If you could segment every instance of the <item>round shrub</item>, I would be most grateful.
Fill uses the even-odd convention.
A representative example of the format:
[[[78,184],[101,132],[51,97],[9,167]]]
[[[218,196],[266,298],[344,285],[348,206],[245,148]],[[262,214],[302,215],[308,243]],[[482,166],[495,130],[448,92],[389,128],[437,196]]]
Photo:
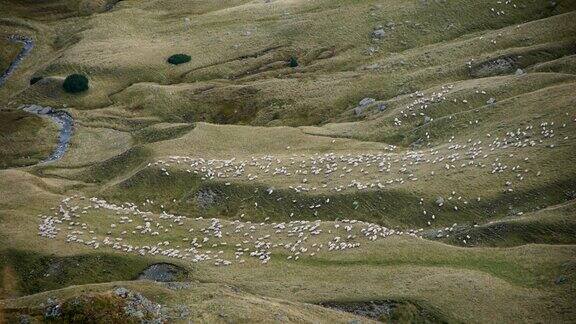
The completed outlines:
[[[177,65],[189,62],[191,61],[191,56],[184,54],[174,54],[167,59],[168,63],[175,65]]]
[[[289,61],[289,66],[293,68],[298,67],[299,64],[296,57],[292,56]]]
[[[69,93],[77,93],[85,91],[89,88],[89,83],[88,79],[84,75],[78,74],[73,74],[68,76],[67,76],[64,82],[63,87],[64,90]]]

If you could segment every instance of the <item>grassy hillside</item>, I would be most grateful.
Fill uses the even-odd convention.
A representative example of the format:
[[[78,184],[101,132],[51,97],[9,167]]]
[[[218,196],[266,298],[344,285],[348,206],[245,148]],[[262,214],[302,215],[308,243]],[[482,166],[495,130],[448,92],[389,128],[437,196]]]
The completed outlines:
[[[20,46],[17,45],[10,42],[6,39],[1,39],[0,42],[1,46],[0,55],[0,71],[3,72],[8,68],[11,62],[16,56],[20,50]]]
[[[55,305],[63,311],[55,319],[65,320],[138,322],[141,318],[201,322],[370,322],[569,322],[574,318],[575,268],[576,130],[576,2],[539,0],[511,1],[241,0],[122,0],[44,1],[0,0],[0,70],[5,69],[21,48],[7,41],[8,35],[23,35],[34,41],[34,47],[0,89],[0,321],[51,320],[47,313]],[[64,158],[39,165],[57,146],[58,126],[50,120],[17,109],[24,103],[69,110],[75,124]],[[137,279],[143,270],[156,263],[171,263],[186,270],[187,275],[170,284]],[[90,88],[77,94],[64,91],[64,79],[71,74],[85,74]],[[171,64],[167,59],[175,54],[190,55],[190,62]],[[135,297],[142,313],[126,313]],[[130,293],[117,293],[118,286],[129,288]]]
[[[0,111],[0,125],[2,132],[0,135],[0,168],[4,168],[32,165],[44,160],[48,157],[57,141],[57,127],[48,120],[24,112],[7,110],[5,111]]]

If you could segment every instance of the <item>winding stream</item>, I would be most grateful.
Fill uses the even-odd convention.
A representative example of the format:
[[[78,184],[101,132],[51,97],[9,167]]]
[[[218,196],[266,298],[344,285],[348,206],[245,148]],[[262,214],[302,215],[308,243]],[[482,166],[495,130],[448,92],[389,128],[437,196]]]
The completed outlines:
[[[50,107],[44,107],[37,105],[25,105],[18,108],[27,112],[32,113],[44,118],[49,118],[59,126],[59,137],[58,144],[54,150],[47,159],[44,160],[40,163],[45,163],[58,160],[63,157],[69,146],[73,131],[74,121],[71,115],[67,111],[61,110],[56,110]]]
[[[15,59],[11,62],[9,66],[0,76],[0,87],[4,85],[4,84],[8,78],[15,70],[25,57],[30,53],[34,46],[33,40],[25,36],[13,35],[8,38],[9,42],[18,43],[22,43],[23,47],[17,55]]]
[[[73,131],[74,121],[70,113],[62,110],[56,110],[51,107],[45,107],[32,104],[21,106],[18,108],[29,113],[35,114],[43,118],[48,118],[58,125],[59,129],[59,137],[58,144],[49,157],[40,163],[45,163],[55,161],[63,157],[69,146]],[[34,46],[34,43],[32,39],[25,36],[13,35],[8,38],[8,41],[22,43],[23,47],[9,66],[0,76],[0,87],[4,85],[8,78],[16,69],[26,56],[30,53]]]

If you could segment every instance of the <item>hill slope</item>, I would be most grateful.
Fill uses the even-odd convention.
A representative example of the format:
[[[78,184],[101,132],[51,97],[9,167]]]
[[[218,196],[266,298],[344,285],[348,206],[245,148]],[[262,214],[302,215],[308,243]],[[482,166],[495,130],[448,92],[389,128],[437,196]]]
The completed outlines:
[[[0,87],[0,320],[67,318],[107,321],[165,320],[296,322],[375,320],[398,322],[563,322],[573,320],[576,293],[574,224],[576,125],[576,4],[572,1],[450,1],[254,0],[50,1],[0,0],[0,44],[8,44],[0,53],[0,70],[17,60],[19,47],[7,41],[11,35],[27,37],[34,45]],[[31,104],[68,112],[75,122],[62,159],[42,164],[60,142],[57,124],[20,109]],[[168,263],[185,272],[174,284],[137,280],[150,265]],[[62,90],[64,79],[75,72],[88,77],[89,90],[73,95]],[[189,54],[191,61],[176,65],[167,61],[173,54]],[[135,297],[140,314],[122,311]]]

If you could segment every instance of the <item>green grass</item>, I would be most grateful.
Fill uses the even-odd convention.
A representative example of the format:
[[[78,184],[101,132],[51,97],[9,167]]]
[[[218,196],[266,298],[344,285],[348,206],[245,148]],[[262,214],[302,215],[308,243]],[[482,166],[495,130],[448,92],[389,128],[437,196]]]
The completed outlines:
[[[323,306],[344,311],[357,310],[361,312],[365,307],[369,308],[373,301],[378,305],[382,304],[388,306],[390,310],[389,313],[383,313],[376,317],[372,315],[370,317],[382,322],[389,323],[456,323],[457,321],[446,316],[440,311],[431,307],[424,302],[409,300],[402,300],[364,301],[344,300],[339,301],[329,301],[322,304]]]
[[[168,123],[164,124],[155,124],[151,126],[138,130],[134,135],[138,142],[143,143],[152,143],[172,139],[178,137],[187,133],[195,127],[193,124],[171,124]]]
[[[567,204],[544,209],[519,217],[515,217],[485,224],[478,227],[468,228],[463,230],[449,238],[444,240],[452,244],[462,244],[462,239],[466,239],[471,244],[479,246],[516,246],[529,243],[546,244],[563,244],[567,245],[574,244],[576,239],[574,212],[574,205],[572,201]]]
[[[49,120],[25,112],[7,111],[0,111],[0,169],[30,165],[35,164],[47,158],[53,150],[57,143],[58,129],[56,125]]]
[[[69,93],[79,93],[88,90],[89,86],[89,81],[87,77],[83,75],[79,74],[72,74],[68,76],[67,76],[65,80],[64,79],[63,87],[64,91],[68,92]]]
[[[83,296],[68,300],[62,305],[62,320],[67,322],[82,323],[90,322],[127,323],[137,323],[137,320],[126,315],[123,310],[125,306],[125,302],[121,298],[116,296],[95,295],[93,296]]]
[[[5,279],[17,281],[17,295],[25,295],[67,287],[71,285],[79,285],[112,281],[133,280],[151,263],[141,258],[102,253],[94,253],[64,257],[55,255],[45,255],[34,252],[9,249],[2,251],[0,257],[2,270],[8,267],[16,274],[16,278]]]
[[[568,170],[553,170],[551,165],[548,173],[552,178],[543,183],[537,179],[523,185],[511,193],[503,194],[501,189],[490,187],[496,179],[507,179],[499,176],[486,176],[487,171],[472,183],[467,183],[472,175],[462,172],[448,174],[438,179],[428,178],[426,182],[380,190],[357,191],[352,189],[342,193],[329,192],[307,193],[297,193],[273,179],[264,178],[253,184],[233,180],[228,186],[224,181],[203,181],[196,175],[186,172],[181,168],[169,169],[170,176],[164,175],[162,171],[155,167],[135,170],[130,177],[101,191],[99,195],[118,202],[130,201],[140,203],[150,199],[162,204],[167,211],[188,215],[197,215],[233,219],[244,213],[247,220],[260,221],[269,218],[275,221],[290,221],[292,212],[295,218],[313,220],[359,219],[401,229],[427,227],[428,218],[422,216],[423,209],[437,216],[434,226],[449,226],[454,223],[480,224],[521,212],[530,212],[542,207],[562,203],[570,199],[570,193],[575,184],[570,172],[563,181],[552,172],[563,172]],[[446,207],[438,207],[435,202],[437,197],[452,195],[442,188],[447,184],[470,202],[466,205],[456,201],[446,203]],[[218,198],[212,206],[198,206],[197,195],[205,191],[213,191]],[[106,172],[100,178],[109,180],[117,167],[130,165],[113,160],[102,168]],[[267,191],[271,186],[277,188],[271,196]],[[312,209],[308,206],[322,204],[322,208]],[[483,199],[477,202],[474,193]],[[98,176],[91,174],[86,177],[98,178]],[[459,207],[458,211],[452,209],[455,205]]]
[[[354,317],[308,304],[329,301],[356,302],[391,300],[400,302],[390,322],[426,322],[430,311],[435,320],[451,322],[565,322],[574,319],[574,186],[574,116],[576,4],[568,1],[529,0],[513,5],[490,0],[437,2],[326,0],[304,1],[186,0],[116,1],[84,0],[19,1],[0,0],[7,9],[0,24],[0,35],[23,34],[35,39],[35,48],[0,91],[0,158],[0,185],[0,241],[11,248],[0,253],[3,296],[34,295],[0,301],[11,309],[34,308],[54,294],[72,302],[78,297],[80,309],[70,308],[71,316],[115,315],[115,302],[105,297],[118,281],[170,305],[185,304],[193,309],[190,319],[201,322],[306,322],[348,320]],[[210,263],[195,264],[190,290],[174,291],[153,283],[129,282],[149,263],[165,261],[188,267],[186,262],[164,258],[138,257],[105,248],[96,252],[84,246],[37,237],[38,214],[51,215],[61,199],[74,195],[105,198],[114,203],[156,201],[149,209],[197,217],[218,217],[227,226],[244,213],[244,222],[357,219],[403,229],[423,228],[429,235],[458,222],[456,229],[439,242],[401,236],[363,243],[359,249],[288,261],[285,249],[272,250],[273,258],[266,267],[254,260],[215,269]],[[382,189],[331,191],[320,185],[347,185],[351,179],[370,182],[377,177],[354,170],[346,178],[306,177],[318,190],[300,194],[289,188],[302,183],[304,177],[275,177],[255,167],[245,167],[259,179],[249,182],[245,177],[207,180],[186,171],[187,166],[171,163],[168,177],[150,164],[176,155],[210,159],[243,159],[272,155],[284,161],[307,161],[316,154],[389,153],[388,144],[399,145],[389,158],[398,160],[390,172],[379,174],[381,179],[405,178]],[[46,165],[28,167],[48,156],[56,142],[56,127],[47,120],[14,110],[24,102],[69,109],[76,120],[71,146],[62,160]],[[467,151],[450,149],[451,144],[468,145],[481,140],[486,158],[474,160],[482,166],[459,166],[469,160],[456,160],[454,168],[443,169],[448,158],[435,164],[402,160],[411,149],[420,150],[430,159]],[[530,125],[535,126],[528,138],[537,145],[490,150],[489,143]],[[452,84],[445,101],[430,104],[427,109],[407,112],[417,90],[428,96]],[[100,234],[108,231],[117,214],[101,209],[81,217]],[[90,90],[77,96],[62,91],[63,79],[70,74],[90,75]],[[513,69],[488,78],[473,71],[498,58],[513,58]],[[382,113],[374,106],[358,117],[351,111],[366,96],[387,104]],[[193,234],[176,228],[156,238],[176,242]],[[4,46],[0,52],[0,71],[16,53],[18,46]],[[194,60],[173,66],[164,60],[174,53],[186,53]],[[554,138],[541,138],[539,124],[554,123]],[[217,196],[212,204],[199,203],[198,194],[211,191]],[[155,239],[126,235],[126,242],[156,244]],[[496,159],[509,167],[504,173],[489,173]],[[370,33],[380,25],[387,36],[374,41]],[[45,79],[30,87],[30,78],[40,75]],[[439,195],[447,200],[443,209],[434,202]],[[422,211],[437,216],[430,226]],[[290,58],[297,58],[298,68],[290,67]],[[235,249],[229,246],[221,248],[227,255]],[[527,73],[515,76],[515,68],[521,68]],[[490,97],[497,98],[494,105],[485,104]],[[405,180],[411,172],[418,181]],[[498,16],[491,9],[506,11]],[[424,125],[424,115],[433,119]]]
[[[0,74],[4,73],[4,72],[9,66],[12,61],[20,51],[21,45],[18,43],[13,43],[8,41],[7,39],[1,38],[0,41],[1,48],[0,51]]]

